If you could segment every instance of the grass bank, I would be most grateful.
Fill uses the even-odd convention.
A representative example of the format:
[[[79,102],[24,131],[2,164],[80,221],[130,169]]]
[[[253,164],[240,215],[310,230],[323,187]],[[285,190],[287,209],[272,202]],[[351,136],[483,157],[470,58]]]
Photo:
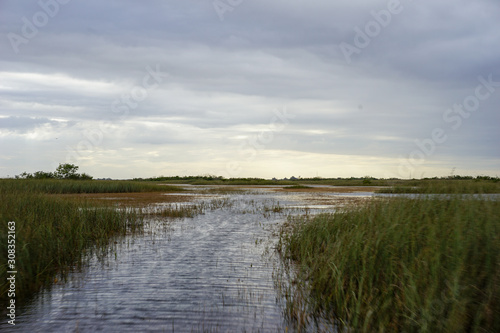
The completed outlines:
[[[90,249],[106,249],[111,238],[135,229],[141,224],[143,216],[140,211],[127,209],[120,210],[80,198],[64,198],[46,194],[93,193],[123,193],[128,192],[179,191],[179,188],[148,183],[125,181],[100,181],[62,180],[10,179],[0,181],[0,275],[5,280],[6,272],[12,270],[8,265],[8,242],[13,239],[8,237],[8,222],[15,221],[15,269],[18,273],[16,277],[16,301],[21,303],[42,287],[51,283],[57,274],[65,274],[70,268],[82,263],[83,254]],[[0,302],[7,301],[8,283],[2,282],[0,289]]]
[[[459,179],[449,179],[445,180],[441,179],[430,179],[413,181],[409,181],[390,188],[381,189],[378,193],[406,193],[435,194],[451,194],[455,193],[460,194],[466,193],[475,194],[483,194],[500,193],[500,181],[496,178],[492,179],[476,179],[472,180],[466,179],[467,180]]]
[[[469,197],[448,199],[426,197],[421,199],[398,198],[372,201],[365,206],[346,212],[316,216],[310,219],[300,218],[281,232],[280,250],[292,269],[297,272],[297,278],[289,284],[291,290],[284,291],[288,304],[288,314],[303,324],[317,316],[336,322],[339,326],[351,328],[356,332],[500,332],[500,202]],[[304,302],[312,318],[302,312]]]
[[[0,207],[0,276],[5,277],[7,271],[13,270],[8,267],[8,231],[7,226],[9,221],[15,221],[15,269],[18,273],[16,277],[16,302],[22,302],[43,286],[50,284],[58,272],[63,274],[76,265],[80,264],[84,253],[93,247],[105,248],[112,236],[125,233],[128,229],[136,227],[140,220],[138,214],[132,211],[118,211],[112,208],[92,207],[82,202],[73,202],[37,193],[5,193],[1,194]],[[6,304],[8,285],[2,282],[0,293],[0,303]]]
[[[41,180],[33,179],[5,179],[0,181],[0,191],[7,193],[12,193],[16,192],[29,193],[64,194],[87,193],[121,193],[144,192],[163,192],[182,191],[181,188],[173,186],[164,186],[152,183],[132,181],[126,181],[86,180],[63,180],[45,179]]]

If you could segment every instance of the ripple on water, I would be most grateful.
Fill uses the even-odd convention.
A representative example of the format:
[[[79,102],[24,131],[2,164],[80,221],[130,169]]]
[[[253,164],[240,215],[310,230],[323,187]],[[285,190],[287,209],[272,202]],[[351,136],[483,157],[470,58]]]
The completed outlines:
[[[143,235],[127,236],[114,245],[107,256],[103,260],[91,259],[88,267],[81,272],[73,272],[66,283],[58,283],[40,294],[20,313],[16,327],[38,332],[95,331],[195,331],[209,329],[220,331],[278,331],[286,325],[282,309],[277,299],[272,276],[275,258],[263,255],[268,247],[272,247],[276,239],[271,238],[271,227],[286,220],[283,215],[274,214],[267,218],[262,216],[262,208],[271,198],[260,195],[236,195],[237,200],[244,200],[246,204],[206,212],[194,218],[165,221],[149,220],[148,229]],[[242,213],[242,208],[254,207],[254,213]]]

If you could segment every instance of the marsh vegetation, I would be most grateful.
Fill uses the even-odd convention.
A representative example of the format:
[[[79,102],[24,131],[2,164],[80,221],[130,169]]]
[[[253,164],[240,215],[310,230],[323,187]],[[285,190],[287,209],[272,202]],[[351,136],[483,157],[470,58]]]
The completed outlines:
[[[407,181],[398,185],[383,189],[378,192],[383,193],[408,193],[431,194],[485,194],[500,193],[500,182],[498,178],[491,178],[487,178],[463,179],[462,178],[452,179],[427,179],[415,181]]]
[[[244,186],[248,185],[255,186],[273,185],[282,186],[303,186],[318,185],[341,186],[364,186],[368,187],[375,186],[379,186],[397,188],[397,191],[411,191],[415,188],[421,188],[425,191],[463,191],[460,193],[470,193],[471,190],[477,193],[500,193],[500,178],[487,176],[464,176],[454,175],[454,176],[417,179],[399,179],[395,178],[385,179],[381,179],[369,176],[361,177],[339,178],[324,178],[320,177],[308,178],[294,177],[282,179],[240,178],[233,178],[229,179],[215,176],[159,177],[145,179],[139,178],[133,180],[140,182],[177,184],[206,185],[223,185],[228,186],[233,185]],[[430,192],[418,192],[421,193],[432,193]]]
[[[324,214],[310,218],[299,217],[292,219],[282,231],[279,248],[290,272],[283,275],[292,277],[290,283],[283,286],[282,293],[287,300],[287,313],[301,325],[305,326],[320,319],[325,320],[342,329],[347,328],[357,332],[496,332],[500,331],[500,225],[500,201],[474,197],[442,198],[425,196],[417,199],[397,198],[372,200],[368,204],[332,214]]]
[[[497,196],[487,194],[500,192],[498,179],[440,179],[384,181],[366,178],[341,180],[355,185],[347,188],[326,186],[334,179],[311,182],[295,181],[287,186],[267,186],[255,179],[236,187],[216,178],[209,186],[183,188],[155,181],[113,181],[58,179],[34,179],[0,180],[0,241],[1,275],[6,273],[6,221],[16,221],[18,301],[27,300],[44,286],[48,286],[85,266],[90,255],[105,258],[114,244],[125,236],[142,235],[146,225],[158,223],[169,230],[180,230],[176,237],[190,239],[185,233],[192,233],[196,242],[190,250],[202,256],[216,253],[230,262],[233,258],[218,250],[216,244],[228,246],[246,266],[244,273],[258,264],[254,258],[248,263],[239,247],[267,244],[265,250],[269,257],[275,248],[281,263],[274,268],[274,283],[277,294],[274,306],[280,306],[287,321],[283,327],[300,331],[326,331],[346,328],[362,332],[382,331],[391,332],[500,332],[500,259],[500,202]],[[237,289],[222,295],[222,308],[228,309],[233,292],[254,295],[255,291],[241,282],[238,277]],[[377,197],[370,199],[354,195],[371,191],[394,193],[395,197]],[[209,257],[211,272],[218,277],[219,257]],[[317,213],[324,209],[311,209],[316,205],[332,207],[329,213]],[[7,287],[4,283],[0,292],[0,301],[5,301]],[[203,248],[196,248],[211,236],[216,237]],[[398,197],[396,193],[412,193],[412,197]],[[185,254],[198,265],[204,262]],[[387,185],[383,188],[374,187],[383,182]],[[195,223],[178,222],[187,218]],[[260,182],[257,186],[249,186],[249,182]],[[264,233],[276,241],[265,240]],[[247,305],[258,306],[246,299]],[[250,232],[246,237],[241,230]]]
[[[179,191],[179,188],[134,182],[110,181],[17,179],[19,180],[0,180],[0,261],[0,275],[5,276],[7,270],[7,221],[16,221],[16,261],[18,270],[16,300],[20,302],[28,298],[42,287],[50,284],[58,276],[63,278],[68,271],[82,265],[85,254],[90,251],[105,252],[111,238],[118,235],[139,231],[145,215],[142,210],[126,209],[118,209],[110,202],[95,202],[79,196],[67,197],[68,194],[103,193],[123,193],[155,191]],[[193,214],[193,209],[175,208],[161,211],[162,216],[175,216]],[[0,301],[6,301],[8,284],[2,283],[0,291]]]

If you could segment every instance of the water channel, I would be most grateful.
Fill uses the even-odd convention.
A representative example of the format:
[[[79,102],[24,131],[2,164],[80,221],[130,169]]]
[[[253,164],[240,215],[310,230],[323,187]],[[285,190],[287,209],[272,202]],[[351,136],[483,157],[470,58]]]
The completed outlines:
[[[301,193],[280,193],[256,189],[243,194],[227,194],[217,197],[224,203],[212,209],[205,209],[204,213],[193,218],[173,219],[147,219],[144,233],[114,239],[108,254],[103,258],[92,257],[83,270],[72,272],[66,281],[60,281],[37,295],[30,304],[23,308],[18,314],[15,328],[2,326],[2,331],[61,332],[143,332],[148,331],[171,332],[289,332],[295,330],[292,324],[286,320],[282,301],[277,293],[273,276],[279,263],[275,249],[280,225],[287,220],[287,215],[310,214],[323,211],[333,211],[336,207],[323,201],[307,203]],[[371,193],[346,194],[346,196],[370,197]],[[205,200],[208,208],[214,198],[207,197],[198,200]],[[320,193],[325,197],[342,194]]]

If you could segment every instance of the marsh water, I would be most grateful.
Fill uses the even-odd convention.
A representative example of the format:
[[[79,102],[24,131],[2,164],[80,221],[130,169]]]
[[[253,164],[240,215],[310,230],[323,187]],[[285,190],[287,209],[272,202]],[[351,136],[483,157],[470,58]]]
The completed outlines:
[[[334,210],[335,206],[320,199],[335,196],[345,196],[370,197],[370,192],[343,194],[327,193],[315,194],[316,201],[307,201],[303,193],[280,193],[262,189],[254,189],[245,193],[225,194],[203,197],[197,201],[205,201],[204,213],[191,218],[173,219],[152,218],[145,221],[145,232],[114,239],[105,256],[90,258],[88,265],[71,273],[65,281],[58,281],[35,297],[30,304],[19,310],[15,327],[1,327],[7,331],[64,332],[142,332],[146,331],[183,332],[199,331],[222,332],[267,332],[294,331],[293,325],[285,319],[283,302],[276,289],[276,270],[280,263],[275,248],[278,238],[279,227],[286,221],[288,216]],[[210,205],[215,199],[217,204]]]

